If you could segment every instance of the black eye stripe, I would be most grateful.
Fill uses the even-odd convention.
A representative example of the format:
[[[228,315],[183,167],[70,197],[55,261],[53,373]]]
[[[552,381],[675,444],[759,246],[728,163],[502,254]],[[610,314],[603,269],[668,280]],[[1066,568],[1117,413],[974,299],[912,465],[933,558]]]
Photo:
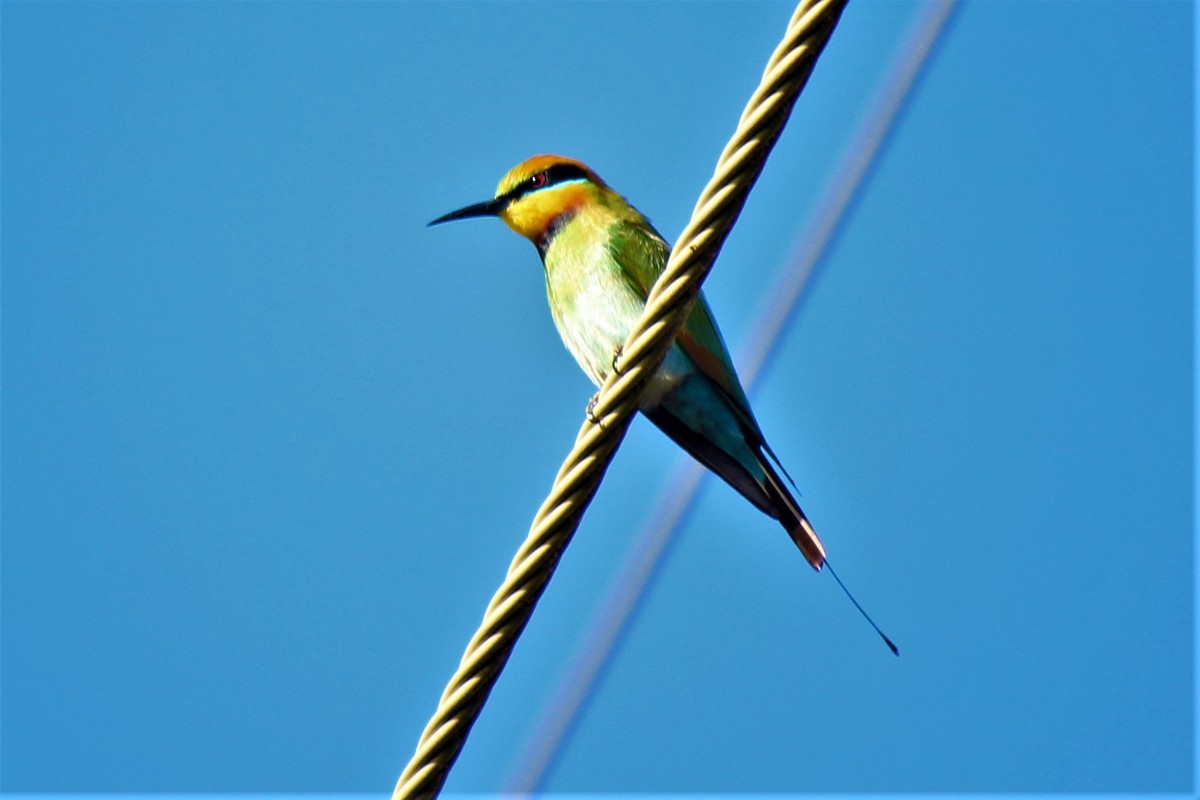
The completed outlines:
[[[588,179],[587,173],[581,168],[572,164],[557,164],[545,171],[547,180],[544,186],[548,186],[572,180]]]
[[[554,165],[524,181],[505,195],[507,200],[513,200],[530,193],[562,183],[575,180],[589,180],[588,173],[579,166],[564,163]],[[540,182],[536,180],[541,175],[545,175],[545,180]]]

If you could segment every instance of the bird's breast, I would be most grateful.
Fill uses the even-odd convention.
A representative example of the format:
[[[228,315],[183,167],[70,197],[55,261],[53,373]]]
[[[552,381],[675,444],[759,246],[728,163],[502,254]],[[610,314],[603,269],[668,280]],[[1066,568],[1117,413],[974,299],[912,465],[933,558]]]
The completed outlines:
[[[624,276],[619,266],[613,262],[602,240],[572,248],[565,247],[560,236],[546,253],[545,263],[548,297],[554,321],[564,343],[589,378],[597,385],[602,384],[612,370],[614,356],[644,309],[644,301]]]

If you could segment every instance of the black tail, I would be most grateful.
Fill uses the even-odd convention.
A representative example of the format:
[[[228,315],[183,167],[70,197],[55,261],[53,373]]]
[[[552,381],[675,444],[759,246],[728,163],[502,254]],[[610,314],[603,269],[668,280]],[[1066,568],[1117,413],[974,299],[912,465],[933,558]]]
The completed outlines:
[[[779,521],[805,557],[815,570],[820,571],[825,562],[825,549],[812,525],[784,484],[778,473],[765,458],[759,458],[766,477],[764,490],[771,501]]]

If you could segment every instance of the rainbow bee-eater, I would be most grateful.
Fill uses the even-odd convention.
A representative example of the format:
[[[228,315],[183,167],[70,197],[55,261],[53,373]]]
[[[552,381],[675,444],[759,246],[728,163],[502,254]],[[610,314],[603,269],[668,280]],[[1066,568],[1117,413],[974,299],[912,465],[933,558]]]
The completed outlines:
[[[615,356],[643,311],[649,290],[666,265],[670,247],[648,219],[581,162],[555,155],[537,155],[512,168],[501,180],[493,198],[441,216],[429,225],[472,217],[495,216],[533,243],[542,259],[551,314],[565,345],[594,384],[601,386],[613,368]],[[638,409],[661,430],[770,517],[777,519],[815,570],[825,564],[825,547],[779,473],[786,474],[763,437],[706,298],[700,293],[674,343],[643,393]]]

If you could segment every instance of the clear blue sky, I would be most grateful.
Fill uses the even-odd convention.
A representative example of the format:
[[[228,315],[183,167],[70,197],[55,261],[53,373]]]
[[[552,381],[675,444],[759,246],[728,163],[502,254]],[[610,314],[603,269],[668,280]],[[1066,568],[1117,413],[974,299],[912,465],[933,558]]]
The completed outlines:
[[[2,13],[3,296],[2,789],[31,792],[389,792],[572,440],[591,390],[553,331],[535,250],[492,220],[427,229],[430,218],[490,196],[501,173],[536,151],[581,157],[673,237],[681,228],[790,14],[789,4],[290,4],[4,3]],[[706,491],[547,784],[555,791],[1189,792],[1193,782],[1193,5],[1182,2],[979,2],[962,6],[754,398],[758,416],[845,579],[904,650],[892,659],[825,575],[814,575],[776,525],[716,481]],[[732,349],[738,350],[919,6],[856,0],[846,13],[706,288]],[[449,791],[496,791],[679,452],[648,424],[637,421],[447,784]]]

